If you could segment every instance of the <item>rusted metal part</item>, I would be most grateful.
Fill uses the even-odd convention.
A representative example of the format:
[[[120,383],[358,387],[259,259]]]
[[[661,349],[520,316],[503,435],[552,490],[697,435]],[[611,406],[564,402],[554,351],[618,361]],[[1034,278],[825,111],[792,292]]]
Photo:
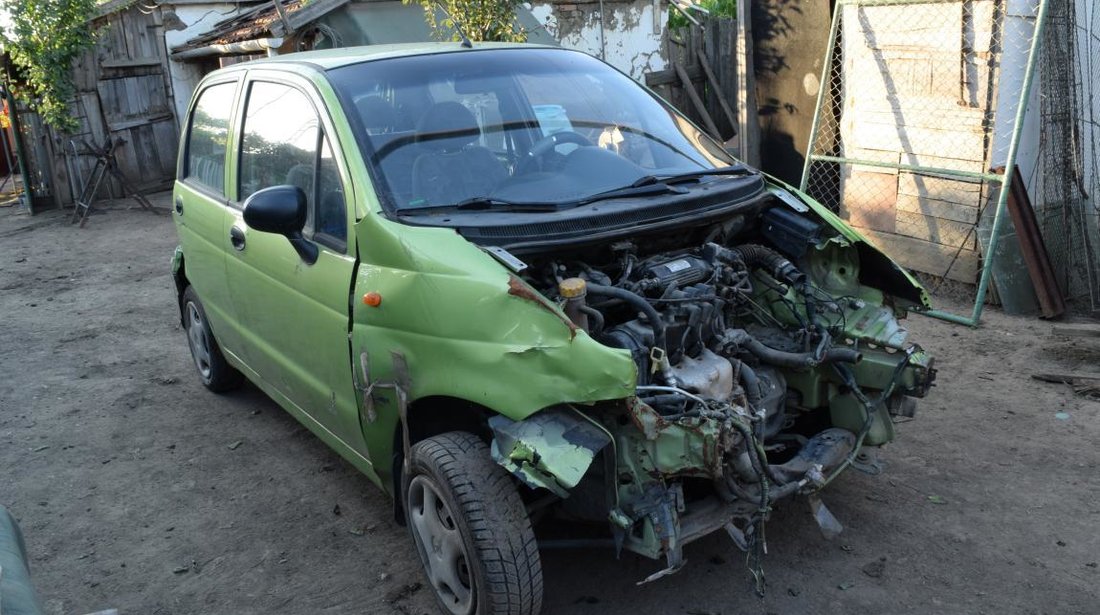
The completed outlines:
[[[404,452],[403,459],[404,466],[403,470],[405,475],[408,475],[411,446],[407,415],[408,404],[407,399],[410,384],[407,360],[403,353],[396,351],[391,351],[391,357],[393,368],[394,381],[392,385],[395,390],[399,417],[401,422]]]
[[[369,356],[367,352],[360,353],[360,367],[362,375],[360,386],[363,398],[363,404],[361,410],[361,420],[365,418],[368,423],[373,423],[377,418],[377,412],[374,404],[373,393],[374,384],[371,379]]]
[[[722,473],[722,443],[728,441],[728,427],[717,420],[701,417],[688,417],[671,421],[663,417],[645,403],[634,397],[628,404],[627,415],[644,439],[635,441],[635,445],[641,450],[647,473],[652,479],[662,479],[680,476],[697,476],[720,477]]]
[[[1025,185],[1017,167],[1012,176],[1007,206],[1016,230],[1021,252],[1040,305],[1040,313],[1043,318],[1057,318],[1065,314],[1066,306],[1062,293],[1057,284],[1055,275]]]
[[[509,287],[508,294],[523,299],[530,301],[544,308],[560,320],[570,329],[570,340],[576,336],[577,326],[572,321],[557,309],[555,305],[516,276],[510,273],[508,285]]]

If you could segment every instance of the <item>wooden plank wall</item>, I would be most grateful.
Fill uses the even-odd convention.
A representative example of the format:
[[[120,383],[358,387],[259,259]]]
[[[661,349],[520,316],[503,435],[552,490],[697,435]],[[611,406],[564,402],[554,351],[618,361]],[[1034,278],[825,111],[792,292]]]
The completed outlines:
[[[841,105],[840,140],[844,158],[987,173],[989,165],[988,137],[991,130],[996,76],[988,61],[995,52],[994,0],[974,0],[970,2],[917,4],[904,6],[845,6],[842,16],[843,91]],[[973,227],[991,194],[987,184],[865,165],[843,165],[840,180],[842,215],[903,265],[916,270],[970,283],[976,282],[979,265],[979,248]]]
[[[93,155],[80,155],[67,161],[74,166],[75,177],[70,178],[66,156],[72,153],[74,143],[78,152],[87,152],[83,142],[102,148],[108,136],[126,142],[115,150],[118,166],[133,188],[146,191],[168,188],[174,178],[178,140],[167,54],[163,42],[163,24],[160,8],[145,12],[135,7],[100,17],[94,23],[98,33],[95,46],[75,61],[72,74],[77,91],[70,108],[80,127],[71,135],[48,129],[46,164],[42,164],[44,181],[41,191],[49,193],[56,206],[70,206],[80,192],[80,178],[87,178],[96,163]],[[99,199],[124,196],[115,180],[106,180],[98,195]]]
[[[716,125],[723,140],[728,140],[736,134],[737,128],[729,123],[717,98],[721,95],[736,113],[738,68],[736,64],[735,48],[736,22],[730,19],[710,19],[703,22],[703,29],[692,26],[672,32],[666,31],[667,56],[670,64],[669,69],[648,73],[645,77],[646,84],[700,127],[705,127],[703,119],[695,108],[672,66],[678,65],[684,68],[696,90],[702,98],[708,113]],[[704,50],[719,84],[719,88],[711,87],[699,62],[698,49]]]

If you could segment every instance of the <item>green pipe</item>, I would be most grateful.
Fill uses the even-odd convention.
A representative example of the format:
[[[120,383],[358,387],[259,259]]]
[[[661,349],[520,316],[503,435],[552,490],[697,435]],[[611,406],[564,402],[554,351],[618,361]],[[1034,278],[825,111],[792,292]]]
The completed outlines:
[[[976,326],[976,323],[971,317],[961,316],[948,312],[935,309],[930,310],[914,310],[910,313],[919,314],[957,324],[969,326]]]
[[[822,74],[810,132],[809,142],[806,151],[806,159],[799,187],[802,192],[806,192],[811,165],[814,157],[814,150],[820,125],[820,119],[825,94],[830,88],[831,82],[830,78],[834,56],[834,51],[839,24],[841,2],[838,2],[834,7],[830,30],[827,52],[822,70]]]
[[[992,274],[992,265],[1004,223],[1008,194],[1010,190],[1009,182],[1014,173],[1021,130],[1026,114],[1046,18],[1048,4],[1048,0],[1040,0],[1034,30],[1033,38],[1025,70],[1024,82],[1016,112],[1014,127],[1007,156],[1004,175],[1006,179],[1002,183],[992,228],[990,241],[986,251],[971,320],[975,326],[979,323]]]
[[[899,163],[893,163],[820,155],[810,155],[811,160],[873,167],[902,170],[927,175],[933,175],[967,179],[981,180],[1001,183],[1004,179],[1003,175],[992,173],[984,173],[934,167],[928,167]]]

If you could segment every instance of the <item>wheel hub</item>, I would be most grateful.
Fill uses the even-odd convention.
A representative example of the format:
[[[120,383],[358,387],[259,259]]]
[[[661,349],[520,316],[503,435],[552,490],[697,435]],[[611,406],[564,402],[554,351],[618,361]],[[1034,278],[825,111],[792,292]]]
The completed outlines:
[[[410,526],[428,578],[443,603],[453,615],[467,615],[473,611],[474,595],[465,546],[451,510],[432,481],[421,474],[411,481],[409,489],[409,508]]]

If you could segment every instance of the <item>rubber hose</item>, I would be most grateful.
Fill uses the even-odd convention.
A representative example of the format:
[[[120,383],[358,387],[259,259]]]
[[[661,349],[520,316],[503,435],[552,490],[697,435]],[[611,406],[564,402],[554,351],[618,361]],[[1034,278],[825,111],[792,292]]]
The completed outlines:
[[[855,363],[862,359],[862,354],[850,348],[837,347],[829,349],[819,362],[812,353],[794,353],[778,350],[768,346],[751,337],[748,338],[740,344],[755,356],[765,363],[782,367],[797,368],[806,368],[815,366],[821,363],[831,363],[835,362],[850,363]]]
[[[774,250],[758,244],[745,244],[732,250],[740,254],[743,261],[748,268],[759,268],[765,270],[776,279],[792,285],[801,284],[805,279],[805,275],[801,272],[787,259]]]
[[[734,368],[738,373],[749,404],[754,411],[759,409],[762,401],[760,387],[760,382],[754,370],[742,361],[736,361],[741,365],[734,364]]]
[[[855,349],[842,347],[829,348],[825,355],[824,361],[827,363],[837,362],[838,363],[859,363],[862,359],[862,354]]]
[[[583,305],[578,309],[589,317],[590,325],[590,330],[595,335],[600,333],[603,331],[605,324],[604,316],[599,310],[587,305]]]
[[[645,298],[633,292],[619,288],[590,283],[586,286],[588,294],[619,299],[634,306],[645,315],[654,332],[654,346],[666,352],[665,325],[659,313]]]

